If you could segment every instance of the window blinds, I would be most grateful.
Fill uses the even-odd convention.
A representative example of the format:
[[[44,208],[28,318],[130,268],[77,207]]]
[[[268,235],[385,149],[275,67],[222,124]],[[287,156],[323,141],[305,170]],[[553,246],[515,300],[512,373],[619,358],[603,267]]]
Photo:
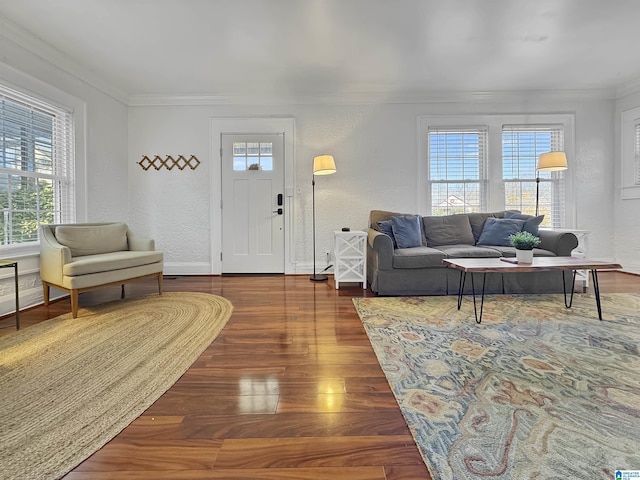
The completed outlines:
[[[0,85],[0,194],[3,213],[3,245],[37,240],[37,223],[75,221],[74,177],[74,134],[73,113]]]
[[[537,164],[539,155],[550,151],[564,151],[564,129],[562,125],[504,125],[502,132],[502,158],[503,178],[505,194],[505,209],[516,209],[528,214],[535,214],[536,196],[536,177],[540,177],[539,192],[539,213],[545,215],[544,226],[550,226],[558,228],[563,226],[564,210],[564,171],[547,172],[537,172]]]
[[[486,209],[486,177],[488,130],[484,127],[470,127],[468,128],[430,128],[428,132],[429,140],[429,178],[431,197],[431,213],[435,215],[481,211]]]
[[[640,121],[635,124],[635,143],[634,141],[635,149],[634,147],[635,153],[635,175],[634,184],[640,186]]]

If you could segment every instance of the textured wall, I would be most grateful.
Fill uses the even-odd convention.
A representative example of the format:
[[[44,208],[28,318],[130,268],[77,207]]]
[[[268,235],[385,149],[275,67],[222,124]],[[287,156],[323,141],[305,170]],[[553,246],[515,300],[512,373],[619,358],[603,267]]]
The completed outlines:
[[[423,115],[554,113],[570,113],[575,115],[575,160],[567,174],[574,176],[574,193],[576,201],[576,228],[592,230],[590,245],[593,256],[614,258],[612,235],[614,225],[613,136],[614,101],[592,98],[529,97],[511,95],[476,103],[459,101],[427,103],[347,105],[305,104],[270,106],[175,106],[136,106],[129,109],[129,170],[130,221],[151,234],[166,254],[167,262],[181,266],[183,272],[193,265],[194,271],[211,262],[210,245],[210,221],[210,188],[219,188],[210,182],[212,164],[216,165],[217,152],[210,152],[210,118],[217,117],[291,116],[295,118],[295,183],[293,205],[293,258],[300,272],[308,271],[312,261],[311,208],[311,161],[316,154],[329,153],[336,158],[337,174],[316,178],[317,224],[317,249],[320,266],[324,265],[324,250],[333,250],[333,231],[342,227],[365,228],[370,208],[411,212],[425,210],[417,205],[417,117]],[[195,171],[143,171],[136,163],[142,155],[194,154],[204,163]]]

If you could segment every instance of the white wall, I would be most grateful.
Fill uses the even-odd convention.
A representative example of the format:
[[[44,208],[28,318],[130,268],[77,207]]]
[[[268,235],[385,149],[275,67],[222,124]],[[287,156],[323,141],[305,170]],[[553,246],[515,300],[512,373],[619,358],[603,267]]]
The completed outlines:
[[[79,138],[76,143],[77,203],[77,221],[128,220],[127,143],[128,128],[127,123],[127,106],[121,102],[82,81],[16,43],[4,37],[0,31],[0,80],[42,97],[73,107],[77,119],[76,134]],[[0,256],[5,258],[9,255],[18,260],[20,275],[19,288],[22,308],[42,302],[42,294],[39,276],[39,261],[37,253],[22,253],[17,257],[11,253],[0,251]],[[14,293],[12,271],[5,269],[0,274],[0,315],[14,310]]]
[[[418,193],[417,164],[417,116],[434,115],[569,113],[575,116],[575,158],[567,173],[572,176],[576,201],[575,224],[567,226],[591,231],[590,248],[592,256],[613,258],[614,198],[614,174],[612,169],[614,101],[596,93],[563,95],[505,95],[485,96],[474,103],[463,97],[429,102],[387,103],[362,102],[358,104],[315,102],[269,105],[195,105],[191,98],[188,105],[178,105],[175,99],[167,99],[166,104],[131,106],[129,110],[129,163],[131,207],[130,218],[134,224],[143,225],[150,231],[165,254],[169,273],[173,264],[193,263],[194,273],[211,262],[209,188],[220,188],[210,184],[211,168],[218,168],[218,153],[210,151],[209,120],[214,117],[243,117],[288,116],[295,118],[295,138],[294,258],[298,272],[307,273],[312,260],[311,241],[311,161],[320,152],[335,155],[338,172],[334,175],[318,178],[316,184],[317,216],[317,253],[333,249],[333,231],[341,227],[364,228],[371,208],[424,213],[426,208],[417,204]],[[196,171],[143,171],[136,163],[142,155],[193,154],[204,162]]]
[[[623,266],[626,271],[640,274],[640,198],[622,199],[622,192],[619,188],[623,185],[622,170],[622,118],[624,111],[640,108],[640,92],[619,98],[616,104],[615,114],[616,138],[614,161],[615,172],[614,183],[614,247],[617,259]]]

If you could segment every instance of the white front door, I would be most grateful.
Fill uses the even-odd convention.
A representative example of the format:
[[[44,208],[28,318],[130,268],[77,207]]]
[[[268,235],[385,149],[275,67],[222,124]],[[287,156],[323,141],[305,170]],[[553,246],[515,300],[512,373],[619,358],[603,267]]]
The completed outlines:
[[[221,188],[222,208],[222,273],[284,273],[284,207],[284,162],[283,158],[284,136],[280,134],[222,134],[222,184]]]

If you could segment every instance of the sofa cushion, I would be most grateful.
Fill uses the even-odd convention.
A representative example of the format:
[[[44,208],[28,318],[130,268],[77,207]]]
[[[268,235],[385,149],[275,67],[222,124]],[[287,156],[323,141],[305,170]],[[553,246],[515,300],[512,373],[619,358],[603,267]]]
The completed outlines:
[[[469,221],[475,240],[474,244],[477,243],[483,228],[485,222],[487,218],[504,218],[504,211],[499,212],[487,213],[468,213]]]
[[[530,233],[533,235],[538,236],[539,232],[539,226],[544,219],[544,215],[535,216],[524,214],[514,211],[506,211],[503,218],[510,219],[515,219],[526,220],[522,230]]]
[[[385,220],[383,221],[378,221],[376,224],[378,228],[378,231],[385,234],[391,238],[394,249],[397,248],[397,244],[393,233],[392,224],[391,220]]]
[[[120,251],[108,253],[87,256],[82,256],[63,266],[63,274],[67,276],[75,276],[106,272],[162,262],[164,253],[156,251]]]
[[[468,245],[448,245],[444,246],[440,246],[435,248],[446,254],[448,258],[498,258],[502,255],[497,250],[490,248]]]
[[[420,246],[411,248],[401,249],[395,250],[393,258],[393,267],[402,269],[409,268],[443,267],[442,260],[447,256],[443,252],[433,248]]]
[[[466,244],[473,245],[475,242],[467,214],[460,214],[458,215],[434,216],[426,216],[422,218],[427,244],[427,246],[434,247],[443,245]]]
[[[510,246],[511,244],[508,237],[511,235],[521,231],[525,223],[525,220],[512,219],[502,218],[504,219],[492,218],[487,218],[485,222],[481,235],[476,244],[479,246],[483,245],[492,246]]]
[[[394,238],[398,248],[408,248],[422,246],[422,240],[420,224],[420,217],[417,215],[405,215],[401,216],[395,216],[391,217],[391,221]]]
[[[72,257],[91,255],[128,250],[127,235],[127,228],[125,223],[114,223],[105,225],[59,225],[55,227],[55,236],[57,241],[63,245],[69,247]]]

